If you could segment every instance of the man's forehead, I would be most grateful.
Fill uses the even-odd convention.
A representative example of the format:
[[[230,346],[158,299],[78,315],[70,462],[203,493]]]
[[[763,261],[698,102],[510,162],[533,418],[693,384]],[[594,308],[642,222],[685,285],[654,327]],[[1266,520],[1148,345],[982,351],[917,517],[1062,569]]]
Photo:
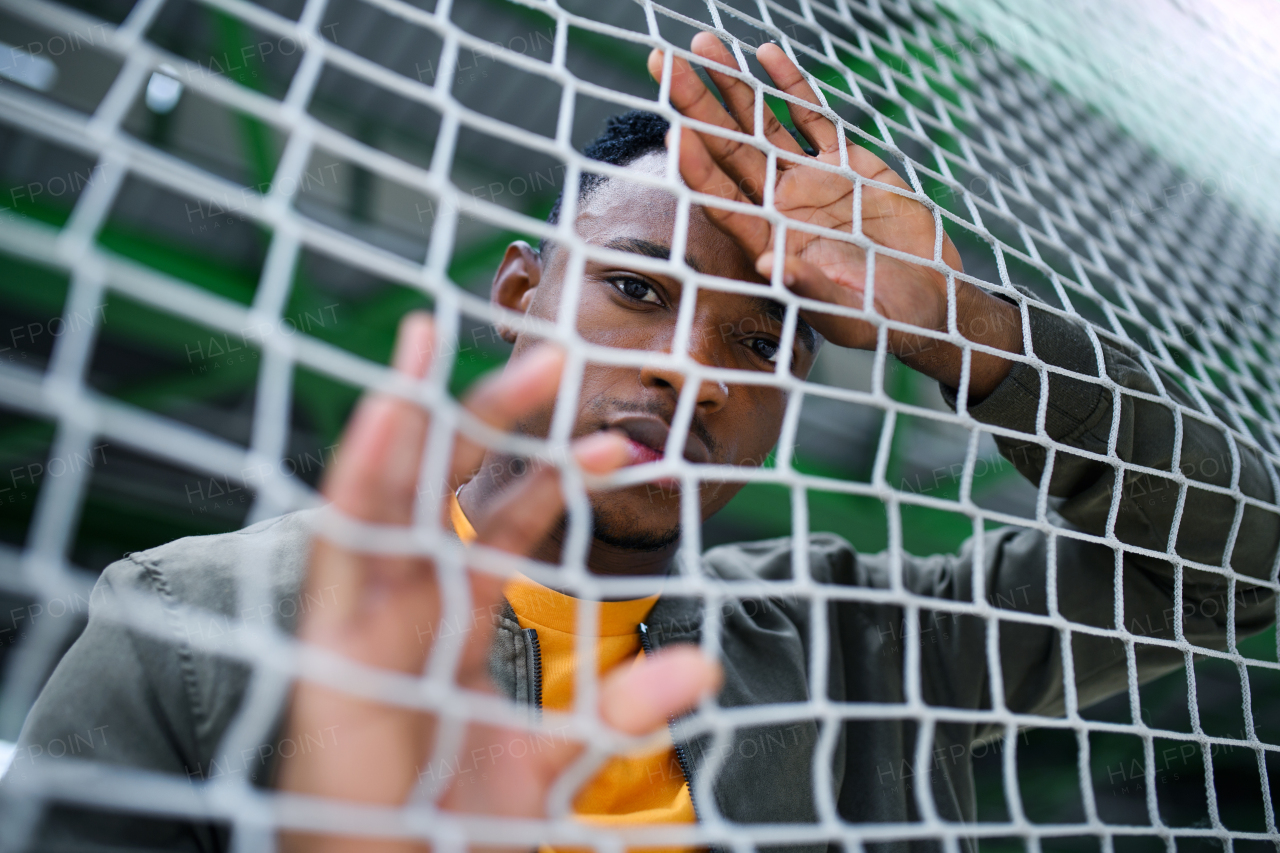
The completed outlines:
[[[576,221],[577,231],[589,244],[665,259],[674,240],[678,205],[677,196],[670,190],[612,176],[594,189],[581,208]],[[746,255],[736,243],[712,224],[700,207],[692,206],[685,236],[686,263],[700,273],[747,281],[762,282]],[[628,170],[659,176],[666,175],[666,157],[664,152],[655,152],[640,158],[627,166]]]

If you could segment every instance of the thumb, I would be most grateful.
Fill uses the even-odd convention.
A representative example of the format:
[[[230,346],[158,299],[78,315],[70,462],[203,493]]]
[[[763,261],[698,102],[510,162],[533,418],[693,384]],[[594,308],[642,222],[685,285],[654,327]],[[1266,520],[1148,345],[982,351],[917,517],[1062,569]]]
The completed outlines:
[[[682,645],[666,648],[638,662],[634,666],[620,667],[606,679],[601,688],[600,711],[605,723],[624,733],[634,735],[648,734],[663,726],[670,717],[684,713],[694,707],[701,699],[717,690],[722,682],[722,671],[718,663],[707,657],[696,646]]]
[[[782,282],[790,291],[798,296],[848,308],[863,309],[865,300],[865,285],[857,282],[845,284],[832,280],[821,268],[794,255],[785,255],[782,260]],[[837,315],[810,308],[802,310],[801,314],[811,326],[827,339],[840,346],[859,348],[874,348],[876,339],[876,327],[866,321],[846,316]],[[756,270],[764,278],[771,279],[775,263],[775,253],[770,251],[760,255],[756,262]]]
[[[457,812],[532,818],[545,816],[546,796],[562,773],[582,753],[583,745],[569,736],[569,725],[551,731],[522,731],[485,724],[470,725],[459,753],[465,761],[488,766],[484,784],[454,784],[440,801],[444,809]],[[719,665],[694,646],[672,646],[634,664],[618,667],[603,681],[600,694],[600,716],[606,724],[625,734],[640,736],[659,730],[671,716],[686,712],[719,687],[723,676]]]
[[[782,262],[782,283],[790,290],[800,296],[854,308],[862,308],[862,290],[837,283],[828,277],[822,269],[794,255],[784,255]],[[755,264],[757,272],[766,279],[771,279],[775,262],[775,252],[769,251],[760,255]]]

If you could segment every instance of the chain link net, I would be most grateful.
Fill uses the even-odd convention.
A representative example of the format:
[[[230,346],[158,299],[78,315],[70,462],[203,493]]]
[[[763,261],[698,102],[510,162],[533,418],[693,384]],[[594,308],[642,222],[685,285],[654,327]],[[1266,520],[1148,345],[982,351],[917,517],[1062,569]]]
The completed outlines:
[[[315,505],[315,482],[333,443],[297,446],[295,399],[317,388],[393,388],[379,351],[330,335],[323,299],[297,300],[299,270],[341,269],[349,291],[386,283],[392,315],[428,299],[443,340],[432,377],[412,393],[434,412],[433,452],[467,424],[454,395],[485,361],[480,335],[507,317],[479,293],[472,247],[514,233],[555,240],[577,270],[596,250],[572,231],[574,192],[557,226],[523,198],[533,184],[575,187],[584,171],[623,175],[577,153],[604,115],[642,108],[689,127],[660,93],[584,59],[614,52],[640,61],[653,45],[686,59],[689,33],[709,30],[729,44],[758,93],[787,102],[752,66],[756,46],[774,40],[802,67],[850,142],[883,154],[961,247],[968,279],[1025,306],[1031,293],[1052,313],[1088,324],[1091,340],[1128,346],[1152,375],[1172,376],[1186,396],[1153,395],[1175,415],[1177,441],[1185,420],[1226,424],[1234,467],[1244,446],[1272,461],[1279,459],[1274,297],[1280,248],[1268,211],[1233,201],[1260,193],[1246,171],[1196,174],[1167,161],[1029,66],[945,5],[867,0],[518,5],[378,0],[60,2],[8,0],[0,5],[15,59],[0,92],[7,188],[0,247],[15,278],[5,297],[27,319],[58,303],[0,366],[10,486],[29,506],[5,519],[0,586],[16,604],[6,630],[0,736],[14,741],[31,704],[82,623],[55,617],[92,597],[101,555],[85,543],[115,522],[94,480],[110,467],[154,502],[184,483],[188,516],[194,487],[214,515],[161,524],[154,534],[212,531],[225,502],[235,525]],[[818,719],[813,778],[828,785],[837,721],[907,718],[918,726],[911,767],[887,767],[874,782],[913,801],[918,817],[906,823],[850,823],[822,796],[815,824],[740,824],[704,804],[698,827],[593,835],[564,815],[543,825],[445,819],[426,802],[392,816],[278,803],[245,773],[178,778],[76,758],[41,765],[5,803],[7,845],[21,850],[49,801],[229,823],[238,849],[266,845],[280,823],[422,836],[448,850],[476,841],[522,843],[548,836],[618,851],[621,838],[722,845],[727,849],[818,842],[853,851],[913,838],[952,848],[972,837],[991,849],[1132,849],[1139,840],[1173,851],[1200,843],[1231,851],[1279,841],[1273,809],[1278,665],[1272,635],[1210,648],[1125,626],[1123,601],[1110,625],[1081,625],[1056,612],[1024,614],[985,600],[928,599],[901,586],[903,555],[949,550],[942,527],[967,535],[1005,524],[1062,535],[1047,488],[1006,479],[984,493],[983,478],[1001,466],[988,429],[905,379],[886,351],[886,320],[857,311],[882,329],[875,352],[830,358],[809,382],[781,370],[761,379],[790,391],[781,439],[768,465],[723,471],[664,461],[688,493],[724,477],[763,489],[780,532],[796,533],[791,581],[724,584],[696,570],[705,546],[752,528],[703,529],[695,501],[683,501],[682,573],[661,590],[702,598],[705,648],[715,654],[721,604],[730,597],[788,597],[809,603],[817,625],[837,600],[901,606],[905,703],[808,703],[701,709],[693,724],[723,740],[734,727]],[[1008,620],[1052,626],[1064,647],[1065,716],[933,707],[920,692],[923,611],[982,619],[999,682],[998,626]],[[299,658],[274,622],[244,617],[216,632],[185,629],[188,643],[250,663],[255,674],[218,754],[261,744]],[[898,579],[883,590],[823,585],[806,574],[805,532],[821,529],[831,495],[836,509],[882,507],[881,540]],[[151,368],[118,352],[108,370],[100,353],[118,305],[126,338],[177,328],[187,371],[211,387],[253,362],[244,393],[169,404],[163,382],[127,391],[122,378]],[[999,734],[964,754],[978,772],[978,824],[943,820],[928,785],[937,725],[967,719]],[[651,593],[657,580],[596,578],[583,568],[589,509],[580,479],[568,471],[570,542],[562,569],[520,566],[586,599]],[[1127,663],[1128,686],[1104,715],[1078,707],[1070,646],[1079,634],[1114,641]],[[577,302],[569,300],[557,326],[526,325],[565,344],[573,377],[590,361],[644,366],[644,354],[589,345],[573,335]],[[363,672],[363,691],[420,707],[508,718],[439,686],[430,696]],[[804,463],[806,443],[824,425],[862,454],[858,477]],[[1185,661],[1183,681],[1139,685],[1135,656],[1146,643],[1174,649]],[[1277,590],[1276,572],[1260,579],[1179,557],[1172,536],[1166,554],[1180,595],[1184,569],[1215,573],[1230,589]],[[353,542],[427,553],[456,570],[460,555],[441,536],[388,544],[379,530],[353,529]],[[219,116],[180,147],[163,123],[179,97]],[[142,634],[169,638],[171,616],[140,600],[118,614]],[[565,446],[578,388],[564,383],[546,453]],[[1230,544],[1246,510],[1276,511],[1232,484],[1195,486],[1237,502]],[[603,745],[613,743],[589,712],[545,717]],[[678,261],[653,262],[694,289],[730,288]],[[244,576],[242,613],[278,607],[266,584]],[[1194,512],[1186,473],[1134,470],[1174,481],[1177,519]],[[1206,683],[1228,696],[1231,725],[1206,725]],[[688,323],[678,334],[674,358],[692,379],[722,378],[687,358]],[[199,20],[198,34],[240,32],[213,53],[179,37]],[[49,82],[49,63],[88,84],[70,93]],[[444,496],[424,492],[418,514],[431,529]],[[137,237],[151,228],[178,234],[172,252]],[[830,658],[826,635],[814,628],[813,673]],[[711,805],[714,762],[694,788],[695,801]],[[1187,722],[1170,724],[1149,691],[1158,689]],[[776,287],[792,336],[800,301]],[[444,621],[465,619],[465,595],[453,591]],[[663,186],[689,204],[682,184],[629,174],[629,180]],[[211,269],[212,257],[239,262],[240,279]],[[585,780],[600,758],[592,752],[565,782]],[[595,680],[582,668],[578,695],[591,697]],[[1121,553],[1127,547],[1111,531],[1097,540]],[[324,104],[366,104],[355,118]],[[1067,371],[1023,355],[1044,376]],[[487,435],[495,448],[520,447],[511,436]],[[993,29],[1001,18],[989,8],[975,18]],[[675,424],[689,423],[692,400],[683,400]]]

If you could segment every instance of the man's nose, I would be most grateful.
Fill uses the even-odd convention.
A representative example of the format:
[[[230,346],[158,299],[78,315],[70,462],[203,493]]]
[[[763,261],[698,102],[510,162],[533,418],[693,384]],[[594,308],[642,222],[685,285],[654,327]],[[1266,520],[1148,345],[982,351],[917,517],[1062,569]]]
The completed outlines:
[[[660,390],[671,389],[674,395],[678,399],[689,377],[681,370],[666,367],[646,366],[641,369],[640,378],[643,386]],[[696,406],[701,414],[710,414],[717,411],[726,405],[729,392],[728,386],[719,381],[707,379],[700,384]]]

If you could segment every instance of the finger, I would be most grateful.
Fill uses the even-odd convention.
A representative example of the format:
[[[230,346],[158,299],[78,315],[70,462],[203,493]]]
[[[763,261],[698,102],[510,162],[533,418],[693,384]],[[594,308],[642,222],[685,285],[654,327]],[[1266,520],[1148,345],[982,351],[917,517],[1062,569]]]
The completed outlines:
[[[344,433],[340,450],[323,489],[327,498],[343,513],[365,521],[406,525],[411,519],[418,469],[430,420],[426,411],[409,401],[386,394],[374,393],[363,397]],[[392,363],[394,368],[414,378],[422,377],[430,366],[434,341],[434,327],[429,315],[419,312],[407,314],[401,322]]]
[[[725,104],[732,116],[746,133],[754,133],[755,121],[756,91],[747,83],[709,67],[705,68],[724,99]],[[731,51],[715,36],[706,32],[701,32],[694,37],[691,48],[695,54],[717,64],[736,69],[736,61]],[[763,135],[774,145],[798,155],[804,152],[766,103],[761,110],[764,124]]]
[[[492,501],[475,525],[478,544],[515,554],[528,554],[543,542],[563,513],[565,504],[558,469],[544,465],[520,478]],[[571,450],[574,461],[583,471],[593,474],[605,474],[620,468],[633,459],[628,442],[618,434],[601,432],[575,441]],[[488,653],[491,642],[491,620],[487,620],[468,636],[459,673],[459,681],[465,685],[480,689],[488,685]],[[503,579],[486,572],[472,571],[472,605],[474,613],[487,614],[501,600]]]
[[[696,191],[730,200],[747,204],[751,203],[739,187],[718,165],[706,148],[700,135],[686,131],[680,134],[679,163],[681,174],[688,186]],[[704,205],[704,212],[715,225],[730,236],[752,257],[756,257],[770,246],[772,230],[767,220],[755,215]]]
[[[433,569],[421,561],[392,556],[360,554],[320,537],[316,541],[309,559],[306,583],[307,600],[320,602],[299,619],[298,640],[372,667],[409,674],[420,673],[429,644],[423,642],[416,626],[435,624],[439,610]],[[327,731],[334,741],[321,750],[304,750],[282,762],[276,781],[279,789],[370,804],[401,805],[418,780],[414,757],[424,753],[434,734],[431,719],[408,708],[385,705],[300,676],[294,688],[285,732],[292,739]],[[342,512],[373,523],[406,524],[411,520],[417,474],[430,422],[428,414],[417,405],[389,394],[366,394],[343,435],[341,450],[326,480],[325,493]],[[402,319],[392,360],[393,368],[415,379],[425,375],[432,361],[434,333],[430,316],[415,312]],[[329,836],[321,839],[283,832],[280,839],[283,850],[374,850],[383,852],[419,850],[415,844]]]
[[[435,618],[434,577],[416,561],[398,557],[361,554],[319,536],[313,547],[306,581],[308,595],[319,595],[328,606],[314,609],[299,626],[299,637],[366,663],[410,673],[420,666],[423,651],[413,634],[404,632],[401,625],[428,622]],[[343,434],[340,449],[325,481],[324,494],[342,514],[376,524],[403,525],[411,523],[417,476],[430,423],[430,415],[415,403],[382,392],[365,395]],[[435,338],[432,318],[423,312],[407,314],[401,322],[392,359],[393,368],[415,379],[424,376],[431,364]],[[391,613],[374,605],[385,601],[392,602]]]
[[[789,255],[783,258],[782,282],[792,292],[801,297],[857,309],[864,308],[865,291],[862,286],[838,283],[827,276],[822,269],[795,256]],[[859,348],[874,347],[877,329],[869,322],[813,310],[804,310],[800,313],[810,325],[827,339],[840,346]],[[766,252],[757,259],[756,268],[760,276],[771,279],[775,256],[773,252]]]
[[[408,313],[401,319],[397,332],[396,341],[390,365],[396,370],[413,378],[421,378],[425,376],[432,362],[434,339],[434,323],[430,314],[422,311],[413,311]]]
[[[711,695],[719,689],[723,676],[720,664],[705,656],[697,646],[673,646],[640,660],[633,666],[616,669],[602,684],[600,695],[600,711],[602,719],[612,727],[627,734],[642,735],[658,730],[672,717],[687,712],[706,696]]]
[[[751,133],[730,116],[702,82],[688,62],[680,58],[673,59],[670,101],[674,107],[687,117],[732,131]],[[767,157],[751,144],[710,134],[698,134],[716,161],[748,191],[754,201],[759,201],[767,174]],[[649,71],[656,81],[661,79],[663,53],[655,49],[649,56]]]
[[[546,796],[557,779],[582,751],[582,744],[567,737],[564,729],[543,733],[523,732],[486,725],[470,726],[461,755],[482,755],[494,763],[488,785],[481,791],[477,785],[457,784],[442,798],[442,808],[457,812],[526,817],[544,817]],[[722,669],[694,646],[678,646],[665,649],[630,666],[621,666],[606,678],[601,688],[599,712],[605,723],[627,734],[642,736],[660,730],[670,717],[692,710],[702,698],[715,692],[722,682]]]
[[[563,351],[548,345],[543,345],[482,380],[466,397],[464,404],[471,414],[495,429],[509,432],[520,418],[553,401],[559,386],[565,358]],[[481,463],[487,449],[485,445],[471,438],[464,429],[458,433],[451,469],[450,490],[468,480]]]
[[[520,478],[493,501],[476,525],[477,541],[484,545],[517,554],[526,554],[540,543],[563,512],[564,501],[560,486],[560,474],[556,468],[545,464]],[[576,441],[571,448],[574,460],[583,470],[593,474],[604,474],[626,465],[632,458],[627,440],[617,434],[600,432]]]
[[[801,100],[818,105],[820,101],[799,69],[777,44],[769,43],[761,46],[757,53],[758,59],[779,89]],[[838,150],[839,133],[831,121],[818,112],[806,109],[789,102],[788,107],[796,128],[819,154],[827,153]]]
[[[783,257],[782,282],[790,290],[800,296],[855,308],[863,308],[863,290],[838,283],[829,278],[821,268],[793,255],[787,255]],[[757,272],[763,277],[772,279],[775,257],[771,250],[760,255],[756,261]]]

